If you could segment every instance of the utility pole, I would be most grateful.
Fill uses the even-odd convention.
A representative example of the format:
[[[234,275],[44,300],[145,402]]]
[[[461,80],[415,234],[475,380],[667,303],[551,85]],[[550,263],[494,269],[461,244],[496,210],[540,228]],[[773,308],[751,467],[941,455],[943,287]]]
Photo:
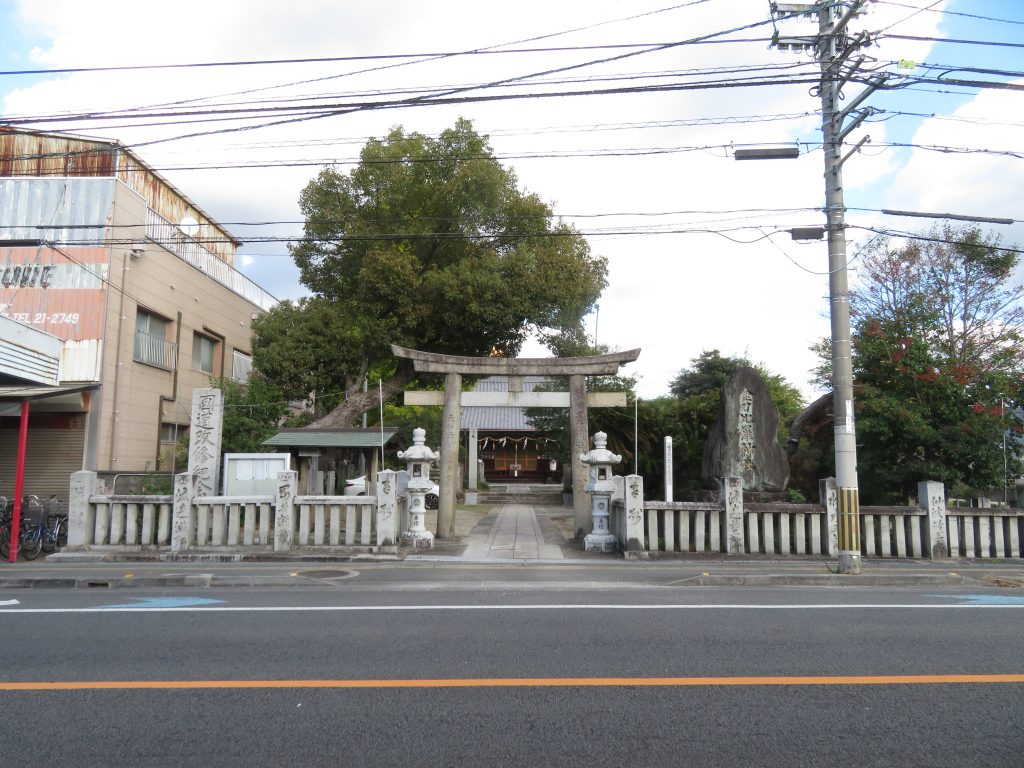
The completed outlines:
[[[868,79],[866,88],[843,109],[838,109],[842,90],[856,73],[863,60],[848,62],[850,55],[868,41],[865,32],[851,38],[846,29],[850,21],[862,12],[867,0],[850,1],[824,0],[813,4],[772,3],[772,13],[785,17],[818,15],[818,34],[813,37],[783,38],[776,33],[772,43],[780,49],[811,50],[820,62],[821,79],[819,89],[821,104],[824,161],[826,230],[828,238],[834,432],[838,522],[838,572],[855,574],[861,571],[859,509],[849,301],[842,164],[870,138],[865,136],[845,156],[842,151],[844,139],[871,114],[871,108],[857,109],[881,83],[881,79]]]

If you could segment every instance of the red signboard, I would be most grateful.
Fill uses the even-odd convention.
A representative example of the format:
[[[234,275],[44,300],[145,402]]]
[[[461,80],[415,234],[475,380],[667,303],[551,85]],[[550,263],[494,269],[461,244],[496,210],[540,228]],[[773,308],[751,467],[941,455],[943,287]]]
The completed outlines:
[[[65,340],[101,339],[103,335],[106,289],[109,274],[108,251],[102,247],[67,247],[58,251],[45,245],[37,247],[0,247],[0,313]]]

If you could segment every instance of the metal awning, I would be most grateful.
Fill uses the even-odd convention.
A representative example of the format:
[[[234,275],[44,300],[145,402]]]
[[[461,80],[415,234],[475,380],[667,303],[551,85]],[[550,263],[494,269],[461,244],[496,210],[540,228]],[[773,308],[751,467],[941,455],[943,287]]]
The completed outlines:
[[[12,402],[33,401],[75,394],[99,388],[99,383],[90,382],[88,383],[73,383],[51,386],[27,384],[23,385],[0,385],[0,402]]]
[[[305,448],[379,448],[383,442],[390,442],[398,433],[398,428],[385,428],[382,432],[379,428],[357,429],[330,429],[314,430],[297,428],[282,430],[262,444],[270,446]]]

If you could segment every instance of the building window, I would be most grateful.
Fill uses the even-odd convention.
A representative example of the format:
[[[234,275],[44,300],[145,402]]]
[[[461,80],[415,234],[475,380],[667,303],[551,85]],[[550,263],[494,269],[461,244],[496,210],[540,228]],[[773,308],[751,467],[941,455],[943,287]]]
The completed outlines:
[[[160,448],[157,463],[157,470],[168,470],[172,472],[187,465],[187,450],[183,445],[188,438],[189,426],[163,422],[160,426]]]
[[[160,431],[160,441],[162,445],[174,445],[184,436],[188,435],[188,426],[165,422],[161,424]]]
[[[176,353],[176,344],[167,340],[170,333],[171,321],[139,307],[136,317],[136,327],[133,359],[138,362],[170,370],[175,369]]]
[[[215,375],[215,363],[218,340],[196,333],[193,338],[192,359],[192,367],[194,370],[201,371],[210,375]]]
[[[235,381],[242,382],[247,382],[251,373],[252,367],[252,359],[250,355],[235,350],[233,351],[232,372],[232,377]]]

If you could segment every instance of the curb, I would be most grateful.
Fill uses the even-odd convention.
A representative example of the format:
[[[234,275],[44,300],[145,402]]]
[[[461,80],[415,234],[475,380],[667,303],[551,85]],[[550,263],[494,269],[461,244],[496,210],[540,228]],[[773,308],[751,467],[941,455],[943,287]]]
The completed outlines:
[[[360,562],[366,563],[383,562],[401,562],[403,558],[400,554],[380,553],[362,553],[319,555],[290,553],[286,555],[277,555],[270,553],[212,553],[188,552],[151,554],[135,552],[124,553],[110,552],[63,552],[50,555],[45,558],[46,563],[73,564],[118,563],[240,563],[249,562],[272,563],[278,562],[283,563]]]
[[[776,574],[770,575],[702,575],[676,582],[673,586],[828,586],[851,587],[877,587],[962,586],[978,583],[978,580],[962,576],[930,574],[910,574],[898,576],[882,575],[819,574],[795,575]]]
[[[80,576],[71,577],[55,576],[0,577],[0,589],[109,589],[174,588],[285,588],[318,586],[337,587],[337,583],[329,579],[318,579],[300,574],[285,576],[236,576],[207,573],[128,577]],[[746,575],[741,574],[719,575],[702,574],[656,586],[666,588],[719,587],[874,587],[993,586],[981,580],[959,575],[909,574],[901,576],[883,575],[784,574]],[[496,564],[503,567],[517,567],[522,565],[522,561],[509,561]],[[530,586],[545,586],[543,582],[529,582]]]
[[[58,577],[0,578],[0,589],[96,589],[189,588],[213,588],[222,587],[245,588],[260,588],[335,586],[329,583],[302,577],[226,577],[209,574],[194,574],[162,577]]]

